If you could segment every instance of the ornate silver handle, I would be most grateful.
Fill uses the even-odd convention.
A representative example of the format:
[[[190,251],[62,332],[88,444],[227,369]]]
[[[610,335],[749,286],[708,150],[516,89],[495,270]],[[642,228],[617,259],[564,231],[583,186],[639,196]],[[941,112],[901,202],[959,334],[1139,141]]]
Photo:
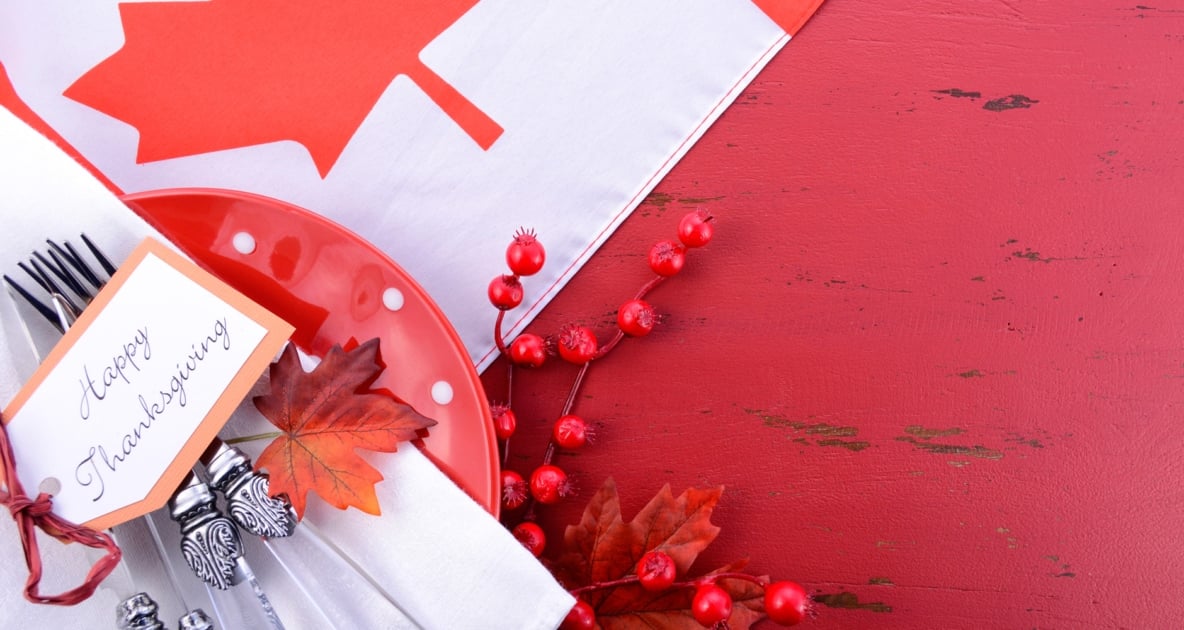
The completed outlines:
[[[171,518],[181,525],[181,549],[186,562],[195,575],[214,588],[225,590],[241,581],[242,576],[235,573],[236,563],[243,553],[243,547],[234,523],[219,512],[215,504],[216,498],[207,485],[190,473],[182,487],[174,494],[168,505]]]
[[[200,608],[189,612],[179,619],[178,626],[178,630],[216,630],[212,621]]]
[[[142,592],[131,596],[118,604],[116,608],[116,626],[122,630],[164,630],[165,626],[157,617],[158,605],[150,596]]]
[[[273,498],[269,495],[269,480],[266,474],[255,472],[248,457],[239,449],[216,439],[201,459],[211,478],[210,485],[226,497],[228,515],[245,530],[262,537],[288,537],[295,531],[297,520],[295,511],[285,497]]]

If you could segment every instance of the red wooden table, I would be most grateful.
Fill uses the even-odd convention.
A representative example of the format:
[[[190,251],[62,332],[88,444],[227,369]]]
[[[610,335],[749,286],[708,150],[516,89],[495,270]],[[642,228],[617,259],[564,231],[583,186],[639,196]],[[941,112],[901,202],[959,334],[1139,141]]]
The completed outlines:
[[[679,216],[700,205],[719,215],[716,240],[692,256],[682,274],[651,295],[664,321],[651,337],[626,342],[591,370],[575,409],[599,425],[598,444],[561,462],[580,479],[580,496],[543,513],[541,520],[554,541],[608,475],[617,480],[628,517],[667,481],[675,488],[721,484],[728,487],[714,518],[724,531],[702,560],[705,568],[749,555],[751,571],[800,581],[823,600],[814,628],[1171,628],[1184,618],[1178,587],[1184,562],[1184,326],[1180,325],[1184,291],[1184,2],[1156,3],[927,0],[911,4],[829,0],[534,324],[544,334],[571,320],[593,326],[607,339],[617,305],[650,276],[643,255],[654,240],[671,237]],[[509,467],[528,473],[535,465],[576,368],[563,365],[515,377],[519,428]],[[504,389],[504,365],[494,365],[484,378],[495,399]]]

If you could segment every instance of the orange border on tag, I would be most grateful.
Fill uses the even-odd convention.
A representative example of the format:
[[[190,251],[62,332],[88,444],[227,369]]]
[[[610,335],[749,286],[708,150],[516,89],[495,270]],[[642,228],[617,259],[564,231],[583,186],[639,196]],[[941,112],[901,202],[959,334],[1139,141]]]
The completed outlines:
[[[158,509],[166,503],[216,435],[295,329],[288,323],[150,236],[140,243],[61,339],[4,411],[5,423],[11,422],[24,404],[100,314],[138,266],[150,255],[156,256],[266,329],[266,333],[160,478],[144,499],[91,520],[83,524],[95,530],[106,529]],[[18,463],[21,453],[15,453]]]

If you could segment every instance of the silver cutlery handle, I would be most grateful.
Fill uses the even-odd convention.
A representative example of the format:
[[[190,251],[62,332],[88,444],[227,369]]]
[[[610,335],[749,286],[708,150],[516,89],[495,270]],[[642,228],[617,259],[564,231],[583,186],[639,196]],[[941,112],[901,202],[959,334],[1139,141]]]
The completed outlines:
[[[214,630],[215,627],[212,621],[205,612],[198,608],[187,613],[178,620],[178,630]]]
[[[116,606],[116,626],[121,630],[164,630],[165,626],[157,617],[158,605],[147,593],[140,592],[126,599]]]
[[[297,525],[296,514],[290,503],[283,498],[271,498],[268,475],[254,471],[249,458],[239,449],[216,440],[202,460],[211,478],[210,484],[226,497],[228,515],[245,530],[256,535],[270,538],[291,536]]]
[[[215,504],[216,498],[207,485],[199,480],[191,472],[186,482],[169,501],[170,517],[181,525],[181,549],[186,562],[195,575],[214,588],[225,590],[243,579],[235,570],[237,561],[242,557],[243,547],[234,522],[221,514]]]

